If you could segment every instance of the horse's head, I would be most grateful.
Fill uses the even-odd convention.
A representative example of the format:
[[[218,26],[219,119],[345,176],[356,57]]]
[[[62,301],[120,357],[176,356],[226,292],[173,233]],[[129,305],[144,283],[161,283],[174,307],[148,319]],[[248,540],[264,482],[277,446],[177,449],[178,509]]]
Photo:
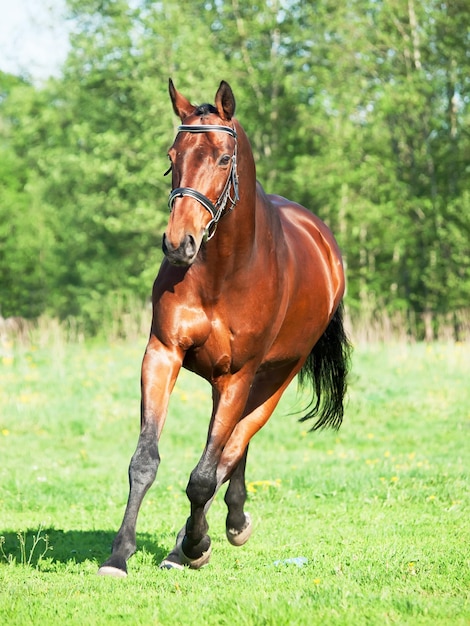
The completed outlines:
[[[177,91],[170,79],[169,91],[174,110],[182,122],[175,140],[168,154],[171,162],[172,186],[169,202],[171,213],[167,228],[163,237],[163,251],[172,264],[187,266],[191,265],[195,259],[203,241],[213,236],[218,221],[224,212],[233,207],[238,197],[238,186],[236,169],[237,137],[232,120],[235,109],[235,101],[231,88],[226,82],[222,81],[215,97],[215,106],[207,104],[196,107]]]

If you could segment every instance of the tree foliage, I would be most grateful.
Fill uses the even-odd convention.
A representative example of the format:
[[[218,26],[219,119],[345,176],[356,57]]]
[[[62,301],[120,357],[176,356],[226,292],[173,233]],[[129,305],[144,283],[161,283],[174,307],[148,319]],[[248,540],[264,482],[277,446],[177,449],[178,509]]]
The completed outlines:
[[[221,79],[230,81],[237,97],[237,114],[252,141],[260,180],[267,190],[295,199],[320,215],[333,229],[343,250],[348,270],[347,303],[352,314],[403,311],[427,320],[437,313],[447,315],[468,307],[470,296],[469,236],[470,232],[469,43],[470,17],[465,0],[344,0],[338,1],[266,0],[254,4],[241,0],[169,1],[67,0],[71,27],[71,51],[60,76],[39,89],[18,77],[0,75],[0,314],[33,317],[43,312],[61,316],[78,315],[94,330],[116,303],[147,298],[160,258],[160,242],[167,216],[166,154],[176,124],[167,95],[168,76],[195,102],[211,98]]]

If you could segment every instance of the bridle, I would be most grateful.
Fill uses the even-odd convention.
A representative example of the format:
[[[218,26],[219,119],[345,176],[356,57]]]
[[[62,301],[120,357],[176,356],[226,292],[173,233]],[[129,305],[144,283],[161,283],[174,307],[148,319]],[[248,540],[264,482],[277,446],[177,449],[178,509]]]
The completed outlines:
[[[212,218],[206,228],[204,239],[207,240],[211,239],[215,233],[217,225],[225,210],[229,199],[231,204],[227,210],[231,211],[234,207],[239,199],[237,167],[237,135],[236,130],[228,126],[218,125],[179,125],[178,132],[202,133],[209,132],[224,132],[232,136],[235,141],[235,145],[234,152],[231,158],[230,168],[224,188],[214,204],[205,195],[194,189],[189,187],[179,187],[172,190],[167,203],[171,212],[176,198],[180,198],[186,196],[191,197],[196,200],[211,214]],[[230,187],[233,186],[233,199],[230,195]]]

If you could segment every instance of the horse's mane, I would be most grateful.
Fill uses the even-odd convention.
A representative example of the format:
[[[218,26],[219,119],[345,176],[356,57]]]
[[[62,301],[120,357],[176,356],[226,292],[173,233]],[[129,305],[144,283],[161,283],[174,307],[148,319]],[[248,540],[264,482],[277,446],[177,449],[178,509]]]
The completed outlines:
[[[198,106],[197,107],[194,112],[197,115],[202,116],[206,116],[210,114],[215,113],[217,114],[217,110],[213,105],[206,103]]]

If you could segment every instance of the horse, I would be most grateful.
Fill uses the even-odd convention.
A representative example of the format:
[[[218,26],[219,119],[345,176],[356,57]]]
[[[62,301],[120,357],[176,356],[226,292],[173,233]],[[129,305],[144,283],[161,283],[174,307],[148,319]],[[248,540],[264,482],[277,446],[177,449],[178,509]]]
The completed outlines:
[[[155,479],[160,460],[158,444],[166,419],[169,399],[182,366],[211,383],[213,404],[206,443],[199,461],[189,476],[186,492],[190,505],[190,516],[177,536],[175,547],[161,563],[160,568],[200,568],[210,560],[211,546],[206,515],[219,488],[228,481],[225,500],[227,506],[226,537],[233,546],[241,546],[249,539],[253,526],[250,514],[244,511],[246,498],[245,471],[249,441],[266,424],[287,387],[298,373],[301,384],[313,384],[312,399],[302,420],[314,418],[313,430],[328,426],[338,428],[342,422],[351,348],[343,323],[344,273],[340,250],[328,226],[307,209],[278,195],[268,195],[257,181],[254,158],[247,135],[235,116],[235,97],[229,83],[221,81],[213,103],[196,106],[178,92],[170,78],[169,93],[174,111],[181,121],[173,144],[168,153],[173,186],[168,201],[170,212],[162,243],[164,258],[153,286],[151,328],[141,367],[141,422],[137,446],[129,466],[129,495],[121,527],[113,541],[111,555],[98,570],[100,575],[127,577],[127,560],[136,550],[136,522],[143,498]]]

